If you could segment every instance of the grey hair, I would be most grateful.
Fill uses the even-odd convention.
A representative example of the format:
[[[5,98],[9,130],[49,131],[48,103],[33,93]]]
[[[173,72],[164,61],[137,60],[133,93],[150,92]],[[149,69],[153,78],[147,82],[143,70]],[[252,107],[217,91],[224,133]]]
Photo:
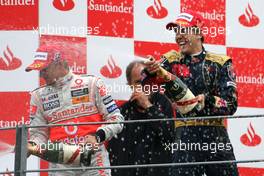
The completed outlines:
[[[131,82],[131,77],[132,69],[137,65],[145,65],[144,62],[145,61],[134,61],[130,63],[129,64],[126,69],[126,78],[129,85]]]

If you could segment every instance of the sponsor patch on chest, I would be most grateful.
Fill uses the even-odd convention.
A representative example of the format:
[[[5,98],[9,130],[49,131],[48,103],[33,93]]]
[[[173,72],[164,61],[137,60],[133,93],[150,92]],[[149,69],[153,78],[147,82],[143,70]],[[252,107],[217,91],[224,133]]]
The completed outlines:
[[[71,96],[73,97],[77,97],[81,96],[88,95],[89,91],[88,88],[83,88],[85,89],[81,89],[73,90],[71,92]]]
[[[54,109],[60,107],[60,103],[59,100],[54,100],[56,101],[51,101],[47,103],[44,103],[43,106],[43,110],[46,111]]]
[[[80,96],[78,97],[73,97],[72,100],[72,104],[78,104],[82,103],[89,102],[89,97],[87,96]]]
[[[58,99],[58,94],[50,94],[52,95],[42,96],[41,100],[43,101],[41,102],[46,102],[51,100]]]

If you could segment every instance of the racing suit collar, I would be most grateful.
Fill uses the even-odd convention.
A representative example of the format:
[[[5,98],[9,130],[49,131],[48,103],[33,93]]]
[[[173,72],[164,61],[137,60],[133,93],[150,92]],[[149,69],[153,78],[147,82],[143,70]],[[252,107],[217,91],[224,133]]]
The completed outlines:
[[[199,52],[191,55],[187,55],[182,53],[182,56],[187,57],[198,57],[205,56],[206,52],[205,48],[203,47],[205,46],[202,46],[202,50]]]
[[[204,47],[202,45],[202,51],[196,54],[193,54],[192,57],[204,58],[206,54],[206,51]]]
[[[54,84],[55,87],[61,87],[65,85],[72,80],[73,76],[73,74],[70,70],[67,75],[66,73],[66,75],[62,77],[57,80],[56,81]]]
[[[205,56],[206,56],[206,52],[204,47],[202,47],[202,51],[199,52],[195,54],[189,55],[183,55],[184,60],[183,58],[182,63],[184,63],[188,65],[192,63],[202,62],[200,61],[204,60]]]
[[[203,51],[204,50],[200,51],[197,53],[191,55],[191,57],[196,57],[202,54]]]

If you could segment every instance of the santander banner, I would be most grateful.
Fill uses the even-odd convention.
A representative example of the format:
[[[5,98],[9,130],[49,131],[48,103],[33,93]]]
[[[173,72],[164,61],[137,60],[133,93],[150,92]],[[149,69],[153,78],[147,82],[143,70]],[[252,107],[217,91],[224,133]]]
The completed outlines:
[[[263,92],[264,88],[264,50],[256,49],[234,48],[228,48],[227,51],[228,55],[232,57],[235,71],[237,76],[236,81],[238,85],[238,90],[239,106],[248,107],[254,107],[263,108],[264,106],[264,96]]]
[[[16,125],[22,125],[24,124],[29,125],[29,106],[30,96],[28,92],[1,92],[0,95],[0,105],[1,107],[5,107],[5,111],[0,111],[0,128],[16,127]],[[6,131],[0,131],[0,157],[4,155],[5,154],[12,153],[14,148],[15,142],[15,130],[8,130]]]
[[[178,50],[178,48],[176,44],[164,43],[151,42],[139,41],[135,41],[134,45],[134,49],[135,55],[136,56],[147,58],[148,55],[152,55],[156,60],[159,60],[162,55],[163,54],[171,50]]]
[[[0,3],[0,10],[1,14],[0,23],[0,30],[31,30],[36,27],[38,26],[38,19],[39,21],[38,12],[38,0],[1,0]]]
[[[99,34],[94,32],[91,35],[109,36],[125,38],[132,38],[133,36],[133,30],[134,26],[133,17],[133,0],[125,0],[127,1],[119,0],[112,1],[92,0],[88,0],[88,23],[87,21],[88,27],[92,28],[99,27],[100,31]]]
[[[205,36],[205,43],[212,44],[225,45],[225,40],[227,29],[226,30],[225,8],[226,10],[225,4],[225,0],[217,1],[205,0],[201,1],[185,0],[181,0],[181,11],[190,10],[196,11],[197,12],[201,14],[205,20],[205,24],[202,30],[204,31],[202,31]]]

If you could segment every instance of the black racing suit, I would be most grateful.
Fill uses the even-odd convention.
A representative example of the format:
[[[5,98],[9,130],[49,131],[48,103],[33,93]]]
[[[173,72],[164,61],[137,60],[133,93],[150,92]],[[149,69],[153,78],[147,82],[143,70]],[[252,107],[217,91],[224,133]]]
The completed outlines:
[[[109,147],[110,159],[111,165],[129,165],[165,163],[172,163],[172,155],[170,151],[166,149],[165,145],[173,142],[174,121],[165,121],[163,122],[135,123],[124,124],[123,130],[119,135],[118,133],[118,138],[113,138],[109,143]],[[120,109],[122,114],[126,120],[140,120],[144,119],[167,118],[172,118],[173,114],[172,107],[170,102],[165,96],[158,93],[154,93],[151,97],[151,99],[153,106],[149,108],[143,113],[139,112],[136,103],[129,101],[123,105]],[[152,168],[112,169],[112,176],[167,176],[171,175],[170,167],[163,167],[159,168]]]
[[[195,56],[187,56],[172,50],[164,55],[165,59],[162,65],[165,69],[178,76],[187,86],[195,96],[201,94],[205,94],[205,107],[201,110],[197,110],[196,108],[183,116],[177,111],[177,118],[186,117],[228,115],[233,115],[237,108],[237,95],[235,77],[232,67],[232,62],[230,57],[207,52],[203,49],[201,53]],[[174,154],[174,163],[189,162],[220,161],[229,160],[235,160],[233,149],[228,136],[223,119],[209,120],[198,120],[176,121],[175,143],[171,145],[171,149]],[[238,173],[236,164],[219,164],[215,165],[201,165],[185,167],[175,167],[174,172],[175,176],[202,176],[205,172],[207,176],[237,176]]]

